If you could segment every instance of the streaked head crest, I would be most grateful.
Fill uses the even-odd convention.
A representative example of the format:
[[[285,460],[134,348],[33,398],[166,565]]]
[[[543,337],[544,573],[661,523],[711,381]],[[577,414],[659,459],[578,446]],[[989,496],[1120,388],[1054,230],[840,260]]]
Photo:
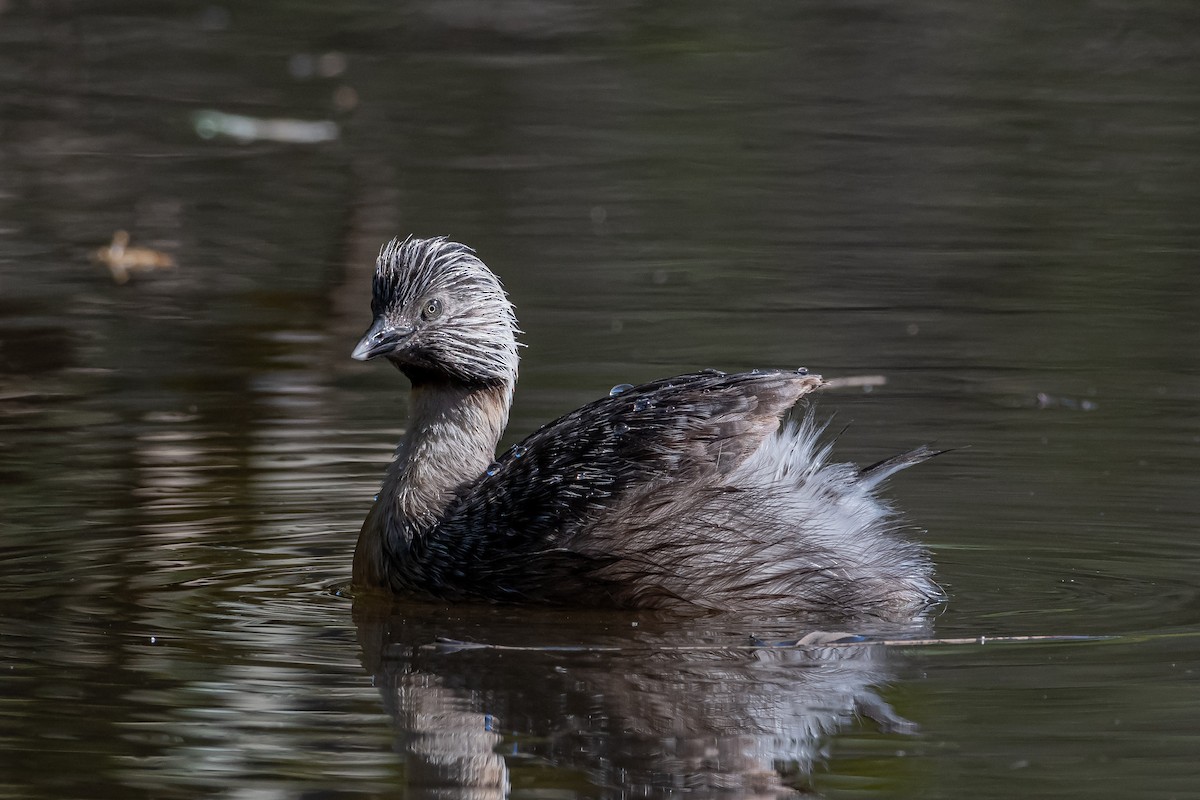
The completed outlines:
[[[410,236],[404,239],[394,238],[380,250],[373,282],[372,311],[375,316],[400,313],[432,295],[443,295],[450,303],[444,323],[421,337],[422,353],[452,376],[467,380],[516,379],[517,357],[515,335],[518,331],[513,308],[499,280],[468,246],[449,240],[443,236],[421,239]]]
[[[481,273],[496,278],[468,246],[450,241],[443,236],[421,239],[410,236],[402,240],[397,236],[382,247],[377,262],[373,285],[372,312],[378,314],[389,308],[412,300],[439,286],[447,286],[463,279],[477,276]]]

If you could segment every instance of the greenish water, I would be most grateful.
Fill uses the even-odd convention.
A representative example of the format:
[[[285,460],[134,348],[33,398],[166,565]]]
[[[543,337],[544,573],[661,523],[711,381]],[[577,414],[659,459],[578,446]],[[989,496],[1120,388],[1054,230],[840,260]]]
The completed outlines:
[[[837,797],[1197,797],[1199,736],[1200,288],[1200,9],[1188,2],[1094,4],[768,3],[746,12],[726,4],[540,3],[148,4],[0,2],[0,796],[14,798],[472,796],[616,797],[775,795],[786,785]],[[899,477],[888,492],[931,545],[950,601],[922,631],[860,631],[950,638],[1050,634],[1112,636],[1098,641],[746,652],[750,636],[798,638],[822,621],[724,618],[684,621],[645,615],[418,605],[386,610],[342,598],[355,536],[407,413],[400,375],[347,357],[368,321],[369,275],[380,243],[407,233],[446,234],[473,245],[508,285],[528,343],[508,441],[617,385],[702,367],[806,366],[827,376],[885,375],[886,386],[825,394],[818,408],[848,426],[837,452],[863,464],[927,441],[956,450]],[[120,228],[178,263],[119,285],[89,256]],[[223,135],[208,113],[338,124],[332,141],[276,141],[330,128],[258,127],[251,142]],[[455,650],[435,647],[438,637],[568,650]]]

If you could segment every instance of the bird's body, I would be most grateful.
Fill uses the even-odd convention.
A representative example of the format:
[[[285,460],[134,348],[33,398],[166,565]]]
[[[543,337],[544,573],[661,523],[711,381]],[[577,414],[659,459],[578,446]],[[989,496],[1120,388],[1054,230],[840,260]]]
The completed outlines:
[[[822,386],[822,378],[802,371],[760,371],[729,375],[709,370],[615,391],[548,424],[496,459],[493,452],[507,421],[516,374],[515,318],[499,283],[471,250],[441,239],[390,242],[381,254],[375,278],[374,323],[355,351],[355,358],[389,357],[413,382],[412,419],[360,534],[354,561],[354,584],[446,598],[673,609],[911,613],[939,596],[925,551],[897,534],[898,518],[874,494],[879,483],[898,469],[931,456],[925,447],[865,469],[830,462],[811,415],[781,426],[781,420],[802,396]]]

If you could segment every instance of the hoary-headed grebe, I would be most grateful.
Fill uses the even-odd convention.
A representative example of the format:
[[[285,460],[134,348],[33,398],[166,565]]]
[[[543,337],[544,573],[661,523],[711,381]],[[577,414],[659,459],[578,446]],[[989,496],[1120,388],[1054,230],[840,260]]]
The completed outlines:
[[[440,238],[393,240],[382,249],[373,280],[373,323],[352,354],[359,361],[384,356],[412,381],[411,419],[357,540],[353,584],[441,598],[663,609],[705,609],[779,613],[806,611],[908,614],[941,596],[924,550],[901,536],[898,516],[875,493],[887,476],[934,454],[923,447],[863,469],[828,461],[829,451],[810,412],[801,422],[780,422],[800,397],[824,385],[821,377],[803,371],[697,372],[635,386],[623,386],[541,428],[497,458],[494,450],[507,422],[518,370],[516,318],[499,280],[469,247]]]

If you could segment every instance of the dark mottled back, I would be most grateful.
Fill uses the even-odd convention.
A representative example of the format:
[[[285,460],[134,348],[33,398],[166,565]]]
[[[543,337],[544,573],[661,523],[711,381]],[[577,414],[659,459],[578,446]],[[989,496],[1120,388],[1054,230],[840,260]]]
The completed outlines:
[[[656,381],[588,404],[547,425],[508,451],[477,482],[464,486],[436,529],[413,542],[411,551],[396,555],[398,588],[417,588],[445,597],[474,596],[503,600],[532,600],[604,604],[603,586],[591,584],[592,597],[580,596],[581,584],[573,578],[596,567],[595,557],[585,557],[572,547],[577,536],[619,507],[623,496],[667,480],[681,488],[712,474],[723,474],[739,466],[779,425],[780,419],[802,395],[822,385],[820,377],[780,371],[725,375],[712,371]]]

